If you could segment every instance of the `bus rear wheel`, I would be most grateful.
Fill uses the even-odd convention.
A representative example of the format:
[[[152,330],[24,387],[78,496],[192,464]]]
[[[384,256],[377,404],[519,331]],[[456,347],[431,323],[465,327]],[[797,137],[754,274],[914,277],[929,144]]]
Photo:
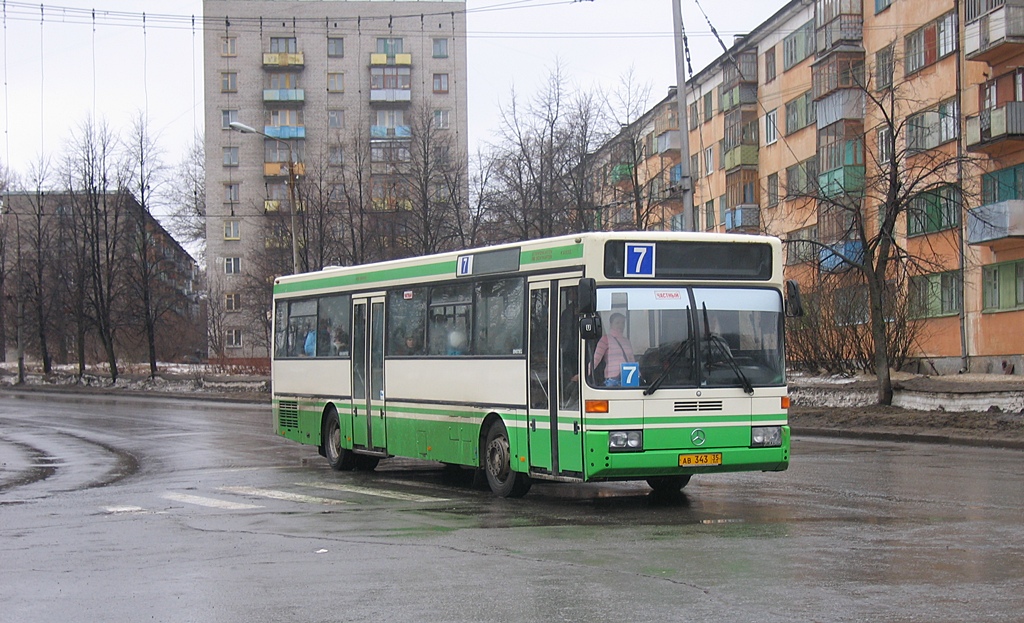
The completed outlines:
[[[503,423],[499,421],[493,424],[489,429],[485,444],[485,462],[484,469],[488,484],[493,493],[501,497],[519,498],[525,495],[533,483],[527,474],[512,471],[510,445],[507,430]]]
[[[336,471],[348,471],[356,467],[356,455],[341,446],[341,439],[340,422],[336,410],[332,409],[326,413],[323,424],[321,454],[326,457],[332,469]]]
[[[676,493],[686,486],[691,479],[691,475],[680,475],[676,476],[663,476],[651,477],[646,479],[647,484],[657,493]]]

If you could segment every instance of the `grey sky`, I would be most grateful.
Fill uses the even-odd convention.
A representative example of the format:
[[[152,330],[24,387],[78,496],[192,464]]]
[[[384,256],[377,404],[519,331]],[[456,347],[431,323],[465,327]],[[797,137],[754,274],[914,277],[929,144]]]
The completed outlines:
[[[59,0],[55,5],[7,1],[3,21],[3,141],[0,145],[0,160],[23,177],[42,154],[54,159],[61,151],[66,137],[94,113],[118,132],[127,132],[136,111],[147,111],[167,163],[176,163],[203,122],[201,0]],[[498,105],[508,103],[513,83],[520,96],[532,95],[558,62],[572,82],[586,88],[598,85],[611,89],[631,66],[639,80],[650,83],[652,105],[676,82],[671,28],[672,0],[599,0],[575,2],[564,0],[471,0],[467,3],[470,149],[491,138],[499,120]],[[728,46],[735,34],[747,32],[779,9],[785,0],[704,0],[703,7]],[[696,73],[721,52],[694,0],[683,0],[683,13]],[[190,17],[198,17],[194,29]]]

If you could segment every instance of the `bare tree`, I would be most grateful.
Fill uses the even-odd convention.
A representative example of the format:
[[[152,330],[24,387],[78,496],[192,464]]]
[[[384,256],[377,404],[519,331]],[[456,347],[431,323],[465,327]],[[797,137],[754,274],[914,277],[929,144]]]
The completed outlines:
[[[196,249],[201,263],[205,261],[206,222],[205,189],[205,152],[203,135],[197,134],[185,155],[176,167],[173,175],[175,182],[161,186],[163,196],[162,202],[167,204],[170,209],[167,221],[168,230],[178,240],[190,247]]]

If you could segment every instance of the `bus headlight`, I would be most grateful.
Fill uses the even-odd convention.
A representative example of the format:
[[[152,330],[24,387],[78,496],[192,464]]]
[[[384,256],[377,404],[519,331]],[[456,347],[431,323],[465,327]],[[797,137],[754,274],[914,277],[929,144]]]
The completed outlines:
[[[752,427],[751,432],[751,447],[778,447],[782,445],[782,438],[781,427],[777,426],[769,427]]]
[[[616,452],[643,451],[642,431],[632,430],[628,431],[611,431],[609,434],[609,451]]]

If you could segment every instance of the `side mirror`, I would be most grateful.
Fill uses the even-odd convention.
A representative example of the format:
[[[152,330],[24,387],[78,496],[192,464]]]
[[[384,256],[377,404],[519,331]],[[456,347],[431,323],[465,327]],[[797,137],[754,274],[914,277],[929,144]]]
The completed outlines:
[[[592,278],[581,278],[579,282],[578,291],[578,310],[581,315],[586,316],[595,314],[597,310],[596,289],[596,281]]]
[[[585,340],[600,339],[603,333],[601,317],[596,313],[581,315],[579,323],[580,337]]]
[[[800,292],[799,283],[795,280],[787,280],[785,283],[786,294],[785,295],[785,310],[786,316],[793,317],[802,317],[804,314]]]

